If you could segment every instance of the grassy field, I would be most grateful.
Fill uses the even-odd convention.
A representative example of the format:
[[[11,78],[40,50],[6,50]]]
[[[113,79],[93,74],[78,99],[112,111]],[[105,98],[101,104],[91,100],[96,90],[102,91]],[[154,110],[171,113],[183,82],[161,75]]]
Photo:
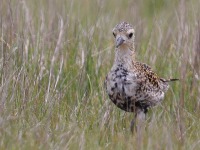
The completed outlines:
[[[36,1],[32,0],[0,0],[0,149],[95,149],[163,149],[171,149],[200,150],[200,25],[200,1],[192,0],[147,0],[136,0],[132,1],[116,0],[107,1],[103,0],[47,0]],[[141,135],[130,133],[129,125],[134,114],[123,112],[113,105],[106,94],[103,86],[105,77],[112,65],[114,57],[114,39],[112,33],[112,28],[121,21],[128,21],[134,25],[136,32],[136,45],[137,59],[150,65],[161,76],[167,78],[180,78],[180,82],[172,83],[161,106],[156,107],[150,110],[145,124],[146,128]]]

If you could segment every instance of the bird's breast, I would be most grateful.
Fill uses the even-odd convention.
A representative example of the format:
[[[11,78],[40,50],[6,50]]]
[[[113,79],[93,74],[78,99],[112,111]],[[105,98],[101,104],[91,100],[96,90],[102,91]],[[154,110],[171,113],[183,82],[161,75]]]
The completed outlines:
[[[134,83],[133,76],[127,69],[123,68],[116,68],[109,73],[106,80],[106,90],[109,97],[114,104],[123,110],[130,112],[133,112],[135,108],[134,89]]]
[[[129,72],[126,68],[121,67],[117,67],[117,68],[111,70],[111,71],[108,75],[106,81],[106,87],[108,95],[113,97],[114,98],[118,96],[116,95],[120,95],[121,99],[123,100],[128,96],[132,96],[134,95],[136,83],[134,82],[134,78],[135,78],[134,74]]]

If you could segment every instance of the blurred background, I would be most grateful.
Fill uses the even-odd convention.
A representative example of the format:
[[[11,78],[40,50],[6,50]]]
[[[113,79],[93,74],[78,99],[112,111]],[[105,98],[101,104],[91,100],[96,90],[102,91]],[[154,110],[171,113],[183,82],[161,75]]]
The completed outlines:
[[[0,138],[0,149],[192,149],[200,149],[200,88],[199,84],[200,72],[200,0],[126,0],[81,0],[42,0],[38,1],[28,0],[0,0]],[[114,55],[114,39],[111,31],[115,25],[121,21],[126,21],[134,25],[136,36],[136,46],[137,60],[148,64],[163,78],[180,78],[179,82],[171,83],[162,105],[151,109],[147,117],[146,128],[142,135],[130,134],[129,124],[134,114],[124,112],[114,106],[107,96],[104,89],[104,80],[113,63]]]

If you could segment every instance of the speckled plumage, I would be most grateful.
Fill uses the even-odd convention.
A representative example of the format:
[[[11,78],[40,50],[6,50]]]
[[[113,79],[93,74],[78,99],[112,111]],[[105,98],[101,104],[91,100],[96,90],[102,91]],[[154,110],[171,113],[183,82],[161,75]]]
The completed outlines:
[[[112,102],[118,107],[123,110],[129,112],[135,112],[136,116],[140,113],[146,113],[149,107],[155,106],[160,103],[163,99],[165,93],[169,87],[168,82],[177,79],[164,80],[166,79],[161,78],[155,73],[152,70],[148,65],[139,62],[135,60],[134,36],[134,31],[133,26],[126,22],[122,22],[114,27],[113,32],[113,36],[114,34],[116,42],[115,55],[115,60],[110,72],[108,74],[105,81],[105,85],[107,93]]]

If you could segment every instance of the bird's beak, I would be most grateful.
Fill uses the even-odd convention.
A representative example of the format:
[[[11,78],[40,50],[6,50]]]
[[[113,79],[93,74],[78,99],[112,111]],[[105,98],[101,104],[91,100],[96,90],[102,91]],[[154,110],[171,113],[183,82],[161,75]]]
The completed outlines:
[[[116,45],[117,49],[122,43],[123,45],[123,43],[125,40],[120,36],[121,37],[117,37],[116,40]]]

